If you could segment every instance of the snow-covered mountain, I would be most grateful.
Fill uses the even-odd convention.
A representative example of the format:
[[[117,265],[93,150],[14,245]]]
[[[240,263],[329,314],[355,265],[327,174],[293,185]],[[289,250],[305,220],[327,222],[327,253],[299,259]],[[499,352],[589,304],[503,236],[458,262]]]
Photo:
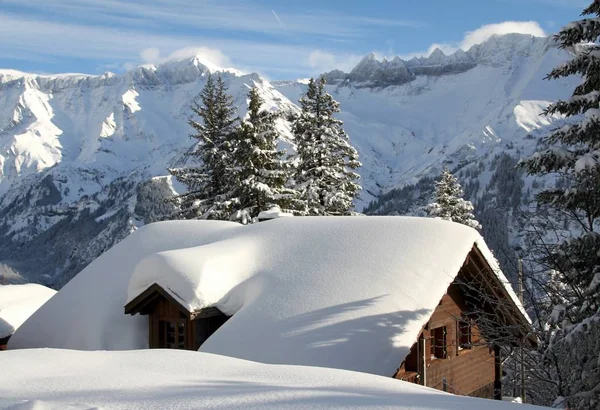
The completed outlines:
[[[203,86],[209,70],[219,70],[195,58],[139,68],[121,75],[109,73],[100,76],[70,75],[41,76],[0,70],[0,266],[0,270],[19,273],[30,280],[50,282],[60,286],[99,254],[141,224],[151,221],[166,207],[160,199],[172,193],[172,183],[165,177],[167,167],[185,162],[191,143],[187,121],[190,103]],[[435,176],[444,164],[458,170],[469,196],[488,203],[507,194],[498,190],[496,173],[499,163],[506,164],[533,150],[536,140],[525,136],[539,134],[557,119],[538,116],[547,103],[568,96],[578,79],[547,82],[542,78],[569,55],[555,46],[551,39],[512,34],[492,37],[484,43],[448,56],[438,49],[426,58],[378,60],[372,55],[367,56],[349,73],[334,71],[326,74],[329,92],[340,102],[345,128],[361,156],[364,193],[357,205],[360,210],[373,199],[381,198],[367,210],[374,213],[402,213],[420,203],[411,184],[430,184],[428,177]],[[257,74],[243,74],[230,68],[222,73],[243,115],[248,87],[257,85],[270,108],[291,111],[307,85],[299,81],[268,82]],[[286,144],[291,143],[288,124],[280,122]],[[534,181],[524,181],[522,197]]]
[[[518,34],[491,37],[487,42],[473,47],[467,52],[459,51],[447,57],[438,49],[428,58],[413,59],[406,62],[398,58],[378,61],[373,54],[366,56],[348,75],[339,71],[325,74],[329,81],[329,90],[341,104],[342,112],[340,116],[353,142],[361,153],[363,183],[367,189],[362,201],[369,201],[392,187],[414,182],[447,164],[452,168],[461,162],[472,161],[492,151],[504,151],[507,144],[532,147],[536,142],[523,140],[526,135],[553,122],[554,118],[546,118],[539,115],[549,102],[568,96],[577,81],[543,81],[546,74],[556,65],[568,58],[568,54],[555,46],[550,38],[540,38]],[[297,100],[306,87],[300,82],[274,82],[275,88],[293,101]]]
[[[362,210],[369,214],[423,214],[422,208],[431,198],[434,177],[446,166],[456,173],[464,186],[466,196],[475,203],[477,216],[483,225],[483,234],[510,276],[515,270],[515,246],[525,247],[524,227],[526,222],[520,208],[530,202],[536,192],[557,182],[552,179],[528,177],[514,167],[519,159],[532,153],[540,136],[564,120],[557,116],[547,117],[539,115],[548,104],[560,98],[568,97],[580,80],[576,78],[548,81],[544,79],[551,69],[569,58],[568,52],[559,49],[552,39],[519,34],[509,34],[494,37],[466,51],[460,50],[448,56],[438,49],[426,58],[379,60],[372,54],[367,56],[349,73],[334,71],[323,75],[329,80],[329,90],[341,104],[346,129],[361,155],[363,183],[363,201],[372,203]],[[275,82],[275,87],[292,101],[298,98],[306,86],[298,82]]]
[[[0,70],[0,242],[0,273],[6,272],[10,278],[20,274],[31,280],[62,284],[103,251],[125,236],[138,225],[149,222],[166,209],[162,198],[173,193],[169,179],[159,177],[168,174],[166,168],[184,163],[193,142],[189,137],[190,129],[187,123],[191,103],[203,87],[210,71],[220,71],[242,115],[246,106],[246,96],[250,87],[257,86],[267,105],[273,109],[292,111],[298,109],[257,74],[244,74],[232,69],[223,70],[210,67],[197,57],[158,65],[143,66],[122,75],[107,73],[100,76],[68,75],[43,76]],[[288,125],[281,120],[280,126],[284,135],[289,135]]]

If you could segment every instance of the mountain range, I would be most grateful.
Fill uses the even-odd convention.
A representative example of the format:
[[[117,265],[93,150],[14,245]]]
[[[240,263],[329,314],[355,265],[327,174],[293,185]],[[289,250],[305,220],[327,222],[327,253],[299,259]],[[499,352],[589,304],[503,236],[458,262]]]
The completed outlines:
[[[122,74],[107,73],[95,76],[77,74],[39,75],[0,69],[0,273],[11,282],[30,281],[61,287],[85,265],[141,225],[157,220],[170,209],[162,199],[181,189],[167,174],[166,168],[187,163],[192,142],[187,121],[192,101],[204,86],[208,73],[220,72],[233,96],[240,116],[244,116],[248,89],[257,86],[267,108],[288,113],[298,111],[297,101],[306,89],[306,80],[269,81],[257,74],[216,67],[196,57],[152,65],[144,65]],[[567,51],[559,49],[552,39],[519,34],[496,35],[469,50],[447,55],[437,48],[429,57],[381,59],[372,54],[365,57],[348,73],[336,70],[324,74],[329,92],[340,102],[345,129],[360,155],[363,191],[356,208],[370,214],[418,214],[431,197],[433,180],[446,165],[460,177],[466,196],[474,202],[487,240],[509,272],[515,246],[523,245],[523,219],[519,209],[530,201],[537,190],[557,182],[549,178],[527,177],[513,167],[519,159],[532,153],[539,137],[564,119],[539,115],[549,103],[569,96],[579,79],[544,81],[551,69],[570,57]],[[289,122],[280,119],[281,145],[293,153],[294,145]]]

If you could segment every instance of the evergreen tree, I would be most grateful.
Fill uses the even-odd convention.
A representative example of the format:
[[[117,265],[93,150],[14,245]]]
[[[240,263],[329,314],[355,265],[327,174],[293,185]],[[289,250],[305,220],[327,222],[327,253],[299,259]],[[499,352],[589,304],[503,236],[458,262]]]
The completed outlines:
[[[447,168],[444,168],[440,181],[436,182],[435,195],[435,201],[427,206],[426,210],[430,216],[459,223],[463,224],[479,230],[481,226],[474,216],[472,212],[474,208],[471,202],[462,198],[463,191],[458,181]]]
[[[238,208],[233,218],[246,223],[252,221],[261,212],[276,206],[286,208],[295,195],[295,191],[284,186],[290,175],[290,165],[282,159],[285,152],[277,149],[277,141],[278,133],[275,122],[280,114],[261,109],[263,101],[258,92],[258,88],[252,88],[248,94],[249,102],[247,117],[238,128],[237,133],[238,143],[234,155],[235,168],[237,173],[236,177],[238,182],[237,192],[239,200]]]
[[[205,86],[198,98],[194,101],[191,109],[193,113],[203,121],[199,122],[192,116],[189,120],[189,124],[196,132],[190,136],[198,141],[191,154],[202,162],[200,166],[175,169],[169,169],[169,172],[188,188],[188,192],[174,197],[169,200],[178,205],[180,209],[173,216],[179,219],[229,219],[234,201],[232,195],[235,170],[233,164],[233,153],[235,149],[235,129],[238,119],[235,115],[234,99],[228,93],[224,82],[219,75],[216,80],[210,74]]]
[[[600,213],[600,166],[599,162],[600,142],[600,49],[598,42],[600,35],[600,1],[596,0],[581,14],[594,16],[567,25],[555,37],[561,48],[570,50],[574,56],[570,61],[557,67],[548,74],[547,79],[557,79],[573,75],[581,76],[583,80],[568,100],[555,102],[545,110],[546,115],[559,113],[567,117],[573,117],[573,121],[555,130],[542,140],[546,148],[520,164],[530,175],[554,174],[570,182],[567,186],[543,191],[536,197],[540,206],[548,206],[570,216],[576,225],[569,239],[553,244],[542,244],[549,250],[542,262],[552,270],[547,287],[549,315],[542,341],[545,363],[554,380],[561,405],[573,408],[597,408],[600,404],[600,254],[600,236],[598,232]]]
[[[316,80],[310,79],[306,93],[300,100],[302,112],[294,121],[293,131],[297,145],[298,163],[295,179],[296,189],[300,195],[297,212],[302,215],[351,215],[353,211],[353,201],[362,189],[357,182],[359,175],[353,171],[361,166],[356,149],[350,145],[348,136],[342,128],[343,122],[332,116],[340,111],[339,105],[325,89],[325,79]]]

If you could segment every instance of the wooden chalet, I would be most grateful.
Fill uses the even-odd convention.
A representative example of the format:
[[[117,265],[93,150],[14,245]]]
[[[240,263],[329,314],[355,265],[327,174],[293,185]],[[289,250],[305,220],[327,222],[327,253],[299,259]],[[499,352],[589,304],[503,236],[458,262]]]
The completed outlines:
[[[408,355],[402,362],[394,377],[400,379],[456,394],[501,400],[502,396],[501,376],[502,372],[501,346],[514,344],[518,341],[530,346],[536,345],[536,338],[531,332],[530,324],[476,246],[474,246],[457,276],[427,322],[423,327]]]
[[[202,343],[209,337],[229,318],[216,308],[212,307],[206,308],[196,311],[190,311],[182,304],[156,283],[128,303],[125,307],[125,314],[136,314],[147,315],[149,320],[149,348],[160,348],[194,350],[198,350]]]
[[[420,284],[419,289],[436,288],[436,294],[440,294],[449,285],[439,303],[433,298],[428,298],[426,311],[433,311],[428,320],[423,320],[418,334],[413,325],[411,334],[403,334],[404,352],[415,341],[406,357],[398,357],[398,367],[395,374],[389,365],[385,372],[388,376],[456,394],[501,400],[502,347],[529,345],[534,346],[537,342],[531,331],[529,319],[497,266],[484,242],[475,240],[470,247],[466,246],[458,247],[451,264],[440,263],[435,252],[436,246],[430,246],[432,260],[414,264],[412,268],[413,278],[432,281],[437,283]],[[229,318],[214,307],[192,311],[179,301],[175,291],[168,292],[156,283],[160,276],[155,276],[152,285],[130,300],[125,307],[125,313],[147,315],[149,322],[148,347],[197,350]],[[466,231],[457,224],[435,221],[423,221],[427,224],[439,224],[445,231],[465,235],[473,235],[474,231]],[[451,252],[450,234],[447,238],[438,240],[437,246]],[[407,218],[398,220],[411,226],[422,221]],[[360,349],[369,347],[357,342],[355,349],[356,355],[361,355]],[[407,298],[405,305],[421,306]],[[422,271],[425,276],[420,276],[419,265],[428,266]],[[286,266],[281,266],[279,271],[284,276]],[[456,272],[457,267],[462,263],[462,267]]]

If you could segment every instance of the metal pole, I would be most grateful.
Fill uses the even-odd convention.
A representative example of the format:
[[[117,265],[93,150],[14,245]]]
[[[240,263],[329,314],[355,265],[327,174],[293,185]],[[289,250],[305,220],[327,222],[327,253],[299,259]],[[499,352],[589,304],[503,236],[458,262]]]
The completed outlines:
[[[527,402],[526,401],[525,377],[524,356],[524,350],[522,344],[520,347],[520,359],[521,381],[521,398],[523,403]],[[518,289],[519,293],[518,295],[522,305],[524,301],[523,288],[523,263],[522,258],[518,258]]]

